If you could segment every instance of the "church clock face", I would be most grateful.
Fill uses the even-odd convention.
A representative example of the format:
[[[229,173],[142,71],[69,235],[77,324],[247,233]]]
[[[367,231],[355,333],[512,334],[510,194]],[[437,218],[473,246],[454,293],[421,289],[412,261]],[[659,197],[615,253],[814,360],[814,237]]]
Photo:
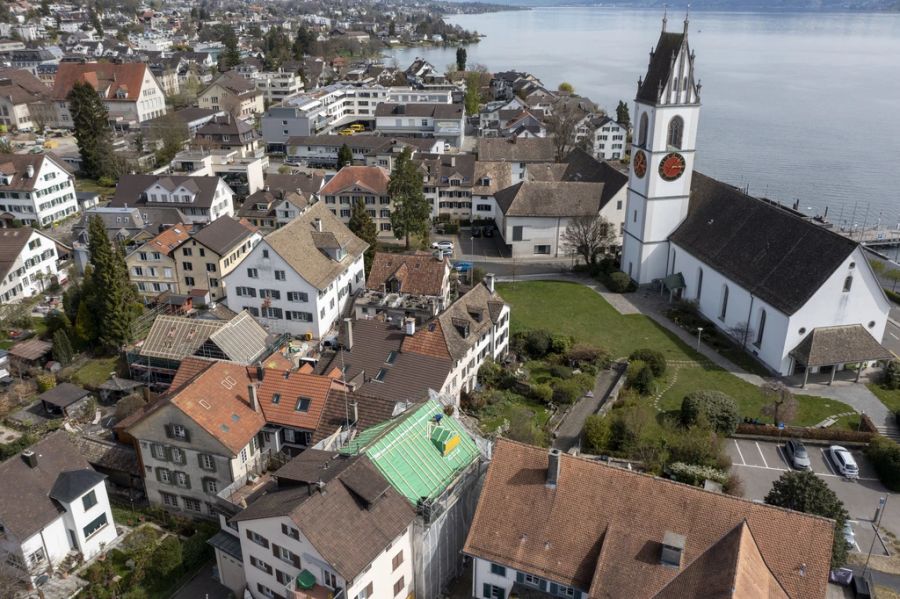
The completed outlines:
[[[647,158],[645,152],[639,149],[635,154],[633,162],[633,167],[635,175],[639,178],[643,178],[646,172],[647,166]]]
[[[684,157],[675,151],[666,155],[661,161],[659,167],[659,173],[662,178],[667,181],[673,181],[678,179],[684,172],[686,165]]]

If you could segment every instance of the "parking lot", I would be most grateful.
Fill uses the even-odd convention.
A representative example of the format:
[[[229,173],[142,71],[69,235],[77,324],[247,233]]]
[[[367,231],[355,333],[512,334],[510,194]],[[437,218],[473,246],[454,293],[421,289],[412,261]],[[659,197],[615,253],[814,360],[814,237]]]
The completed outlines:
[[[826,482],[844,504],[850,516],[856,539],[856,546],[852,550],[866,553],[874,543],[873,554],[887,554],[882,544],[875,536],[872,521],[881,498],[890,494],[880,483],[871,466],[859,450],[850,450],[859,467],[859,479],[855,481],[848,480],[841,476],[828,455],[826,445],[806,444],[812,471]],[[744,481],[745,498],[762,501],[770,490],[774,481],[790,468],[789,459],[785,452],[783,444],[777,441],[759,441],[748,439],[728,439],[725,447],[733,462],[732,470]],[[900,502],[893,498],[893,503],[889,502],[881,526],[896,533],[900,531],[900,506],[893,505]]]

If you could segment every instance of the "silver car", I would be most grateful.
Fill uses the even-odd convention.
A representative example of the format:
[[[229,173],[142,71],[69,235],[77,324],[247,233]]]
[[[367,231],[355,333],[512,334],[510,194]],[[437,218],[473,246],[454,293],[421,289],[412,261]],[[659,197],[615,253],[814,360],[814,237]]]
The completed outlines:
[[[829,447],[829,455],[834,465],[841,475],[849,479],[857,479],[859,476],[858,466],[850,452],[845,447],[834,445]]]
[[[811,464],[809,456],[805,447],[799,440],[791,439],[785,443],[785,452],[789,459],[791,467],[801,470],[807,470],[811,468]]]

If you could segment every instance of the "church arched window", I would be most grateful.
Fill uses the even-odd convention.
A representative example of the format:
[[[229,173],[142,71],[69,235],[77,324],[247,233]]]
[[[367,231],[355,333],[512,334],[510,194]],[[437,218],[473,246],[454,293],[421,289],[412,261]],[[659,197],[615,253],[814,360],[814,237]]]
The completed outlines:
[[[843,290],[845,292],[849,292],[851,289],[853,281],[853,277],[852,276],[848,276],[845,278]]]
[[[668,130],[667,145],[677,149],[681,149],[684,126],[684,120],[679,116],[674,116],[669,123]]]
[[[703,269],[699,267],[698,272],[698,278],[696,298],[699,303],[701,297],[703,281]]]
[[[756,347],[760,347],[761,345],[764,334],[767,314],[765,309],[762,309],[760,315],[759,319],[759,323],[756,340],[754,344]]]
[[[646,112],[642,113],[640,118],[639,137],[638,145],[645,147],[647,143],[648,127],[648,116]]]
[[[723,285],[723,291],[719,319],[724,321],[727,313],[727,308],[729,296],[729,288],[727,285]]]

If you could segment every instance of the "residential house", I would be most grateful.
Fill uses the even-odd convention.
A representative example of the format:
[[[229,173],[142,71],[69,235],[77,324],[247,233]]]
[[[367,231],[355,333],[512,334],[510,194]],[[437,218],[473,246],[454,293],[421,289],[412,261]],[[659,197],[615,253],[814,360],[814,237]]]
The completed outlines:
[[[363,254],[368,245],[358,238],[332,213],[324,202],[319,202],[308,209],[291,222],[267,235],[253,249],[240,266],[225,277],[228,306],[234,309],[247,309],[273,331],[320,339],[333,329],[353,293],[363,285]]]
[[[240,158],[259,157],[263,154],[263,150],[260,146],[260,138],[255,129],[244,121],[227,114],[223,117],[216,117],[198,128],[193,141],[193,145],[210,150],[217,150],[236,151]]]
[[[222,74],[200,93],[197,99],[199,107],[216,111],[225,111],[237,119],[253,119],[255,115],[265,113],[263,93],[258,90],[253,82],[232,71],[228,71]]]
[[[146,408],[128,430],[134,440],[142,466],[147,497],[151,504],[190,516],[214,518],[218,515],[213,499],[222,489],[267,465],[267,454],[261,450],[258,436],[265,422],[258,405],[252,404],[252,383],[247,366],[231,362],[188,358],[182,362],[168,393]]]
[[[451,580],[458,575],[462,564],[459,554],[474,514],[480,485],[482,456],[471,434],[454,416],[445,416],[443,404],[431,399],[408,410],[396,418],[363,431],[340,451],[344,454],[365,456],[396,491],[415,507],[416,517],[412,527],[412,562],[416,596],[437,598]]]
[[[93,470],[70,441],[66,432],[59,430],[0,464],[0,478],[16,484],[5,484],[0,491],[0,558],[20,573],[23,582],[31,588],[37,579],[50,575],[72,552],[78,552],[86,559],[92,559],[102,552],[103,547],[118,537],[104,482],[105,476]]]
[[[320,171],[311,173],[285,174],[269,174],[265,180],[265,188],[254,193],[245,200],[238,213],[239,217],[246,219],[266,233],[289,223],[319,199],[318,195],[324,181],[324,176]]]
[[[29,227],[19,228],[0,228],[0,298],[4,304],[16,303],[40,293],[58,277],[57,262],[58,257],[55,241],[46,235]]]
[[[447,257],[437,258],[430,252],[419,252],[408,254],[377,252],[374,257],[366,283],[366,292],[356,297],[353,310],[357,319],[375,318],[381,315],[395,322],[402,322],[405,317],[415,317],[420,324],[435,316],[450,304],[450,263]]]
[[[171,384],[182,363],[192,357],[229,361],[246,365],[254,364],[264,356],[270,354],[272,345],[277,344],[249,313],[242,312],[226,320],[189,318],[180,316],[163,315],[157,316],[145,338],[126,352],[131,378],[146,381],[155,390],[165,389]]]
[[[125,174],[118,180],[115,193],[107,206],[114,207],[176,207],[186,216],[188,224],[209,223],[220,217],[234,215],[233,191],[219,176],[198,176]]]
[[[432,138],[400,138],[365,135],[361,136],[319,135],[294,137],[289,138],[285,146],[286,161],[311,167],[336,168],[339,150],[345,145],[351,150],[352,165],[360,165],[377,166],[388,170],[392,170],[395,157],[407,147],[414,155],[418,153],[441,154],[444,150],[443,141]]]
[[[592,119],[589,134],[592,139],[592,149],[594,157],[605,160],[614,160],[621,159],[625,154],[628,132],[628,127],[607,116]]]
[[[366,456],[351,456],[309,449],[274,473],[275,485],[230,520],[210,542],[215,547],[220,576],[236,594],[246,588],[254,599],[277,597],[299,598],[303,596],[352,598],[363,597],[406,597],[415,595],[413,568],[412,525],[416,515],[412,507]],[[226,559],[235,539],[239,540],[240,571]]]
[[[139,127],[141,123],[166,113],[165,95],[162,88],[145,63],[86,63],[64,62],[59,65],[52,90],[52,98],[55,103],[56,118],[53,127],[71,129],[73,125],[67,98],[72,88],[76,82],[88,83],[97,90],[109,114],[110,123],[117,128],[127,129]]]
[[[0,125],[5,125],[8,131],[24,131],[41,130],[52,121],[52,106],[49,102],[50,94],[50,89],[30,72],[22,69],[0,68]]]
[[[79,245],[86,247],[88,243],[88,231],[90,219],[96,216],[101,218],[110,240],[127,246],[143,243],[164,230],[177,224],[185,222],[186,218],[177,208],[138,207],[121,207],[95,206],[84,211],[79,222],[73,228],[73,232],[76,242],[76,260],[78,255]]]
[[[417,137],[435,137],[454,147],[461,147],[465,138],[465,112],[462,104],[403,104],[383,102],[375,109],[375,130],[384,135],[405,135]]]
[[[423,192],[431,206],[433,218],[445,218],[452,221],[467,220],[472,219],[472,191],[474,183],[475,156],[471,154],[456,154],[436,155],[422,154],[416,158],[423,173]]]
[[[526,106],[524,102],[518,98],[515,97],[509,100],[496,100],[485,104],[479,113],[479,122],[478,127],[479,137],[498,137],[501,123],[509,120],[510,116],[518,113],[524,110]]]
[[[495,196],[497,192],[513,184],[511,163],[505,162],[475,161],[474,178],[472,192],[473,220],[494,219],[497,215]]]
[[[215,111],[208,109],[190,107],[172,112],[170,116],[163,116],[143,122],[141,127],[146,138],[154,139],[162,135],[168,128],[185,126],[188,134],[184,140],[185,142],[195,137],[200,127],[219,117],[225,116],[224,111]]]
[[[177,260],[176,249],[190,237],[190,229],[183,224],[178,224],[165,230],[145,243],[139,246],[126,256],[126,263],[128,268],[130,279],[137,287],[139,293],[146,299],[158,296],[162,292],[168,291],[175,292],[179,289],[179,274]]]
[[[320,196],[327,208],[345,224],[349,223],[353,208],[356,202],[361,199],[379,234],[383,236],[391,236],[391,201],[388,195],[389,173],[380,167],[370,166],[344,166],[335,176],[324,185],[320,191]]]
[[[76,213],[78,209],[73,175],[61,160],[51,154],[0,154],[0,214],[5,214],[25,225],[47,226]]]
[[[477,148],[477,156],[479,161],[494,162],[507,162],[511,164],[513,182],[524,180],[526,166],[531,163],[552,162],[556,160],[556,147],[552,138],[479,138]]]
[[[55,66],[59,64],[59,57],[54,54],[45,48],[39,47],[37,48],[28,48],[17,50],[11,50],[7,54],[9,64],[12,68],[26,70],[38,76],[38,70],[44,66]]]
[[[262,71],[256,79],[255,78],[257,89],[263,93],[265,102],[272,104],[282,102],[284,99],[302,92],[304,88],[303,80],[299,72],[297,67],[280,67],[274,71]]]
[[[229,216],[217,219],[191,235],[189,239],[184,241],[175,253],[176,266],[178,273],[178,290],[184,295],[197,288],[208,290],[211,301],[216,302],[225,300],[224,278],[236,268],[262,238],[257,229],[245,220],[239,220]]]
[[[514,596],[654,598],[706,597],[819,599],[827,595],[833,534],[839,534],[831,520],[718,493],[604,464],[596,461],[500,439],[495,443],[492,458],[463,552],[474,560],[471,597],[494,598]]]

